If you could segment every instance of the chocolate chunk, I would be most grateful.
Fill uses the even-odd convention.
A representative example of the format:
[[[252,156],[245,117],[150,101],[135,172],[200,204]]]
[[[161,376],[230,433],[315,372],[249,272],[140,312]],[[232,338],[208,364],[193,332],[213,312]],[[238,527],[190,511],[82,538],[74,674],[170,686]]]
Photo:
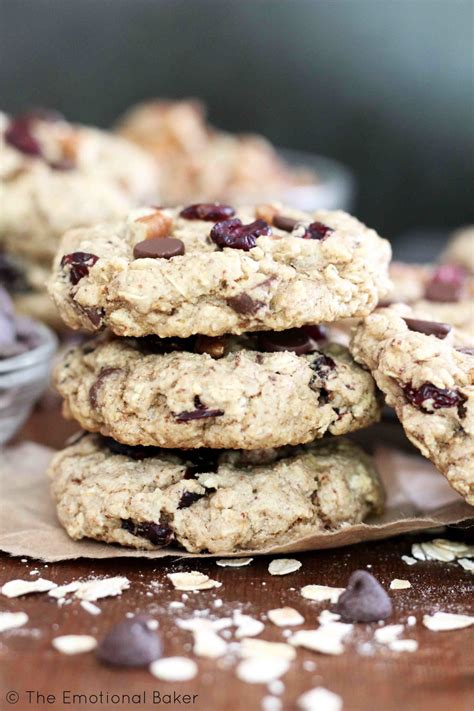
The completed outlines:
[[[220,409],[209,409],[201,400],[199,396],[195,396],[194,401],[195,410],[189,411],[184,411],[175,415],[176,421],[180,423],[207,418],[218,417],[224,415],[224,411]]]
[[[431,279],[427,284],[425,288],[425,298],[430,301],[439,302],[457,302],[461,299],[466,277],[465,271],[461,266],[448,264],[438,267]]]
[[[280,215],[276,215],[273,219],[273,225],[277,228],[287,232],[292,232],[294,228],[298,223],[298,221],[290,217]]]
[[[266,352],[275,352],[290,351],[300,355],[309,353],[315,350],[310,338],[304,330],[296,328],[278,332],[259,332],[258,337],[259,349]]]
[[[173,538],[173,532],[166,521],[154,522],[136,522],[131,519],[121,519],[121,527],[133,535],[139,537],[147,539],[154,545],[159,547],[163,547],[169,544]]]
[[[84,277],[88,276],[90,268],[98,261],[99,257],[94,254],[81,251],[72,253],[63,256],[60,263],[62,268],[66,266],[70,267],[69,277],[72,284],[75,285]]]
[[[205,494],[200,494],[195,492],[186,491],[182,495],[178,504],[178,509],[182,509],[190,507],[194,503],[205,496]]]
[[[216,222],[228,219],[234,216],[235,210],[230,206],[217,203],[200,203],[196,204],[193,204],[182,209],[179,216],[189,220],[199,220]]]
[[[105,446],[114,454],[125,456],[135,460],[140,460],[157,456],[161,453],[161,449],[155,446],[135,445],[129,445],[123,444],[109,437],[101,437],[101,443]]]
[[[364,570],[357,570],[351,575],[346,589],[340,596],[336,605],[335,610],[345,622],[373,622],[386,619],[391,616],[393,609],[391,599],[385,590],[371,574]]]
[[[104,663],[119,666],[127,666],[138,667],[145,666],[162,656],[162,643],[159,635],[148,626],[152,619],[141,615],[130,619],[126,619],[122,622],[113,626],[99,644],[96,651],[97,658]]]
[[[111,368],[103,368],[100,372],[95,382],[91,387],[89,391],[89,400],[90,404],[94,409],[98,407],[98,401],[97,399],[99,391],[105,379],[106,379],[111,375],[122,370],[119,368],[109,367]]]
[[[184,255],[185,251],[184,243],[179,239],[167,237],[156,237],[139,242],[134,248],[133,254],[135,259],[151,258],[170,259],[176,256]]]
[[[441,340],[446,338],[452,329],[452,328],[449,324],[409,318],[403,318],[410,331],[422,333],[426,335],[433,335]]]
[[[243,315],[248,314],[254,313],[261,307],[262,303],[253,299],[247,294],[243,291],[242,293],[232,297],[227,298],[226,302],[235,312]]]

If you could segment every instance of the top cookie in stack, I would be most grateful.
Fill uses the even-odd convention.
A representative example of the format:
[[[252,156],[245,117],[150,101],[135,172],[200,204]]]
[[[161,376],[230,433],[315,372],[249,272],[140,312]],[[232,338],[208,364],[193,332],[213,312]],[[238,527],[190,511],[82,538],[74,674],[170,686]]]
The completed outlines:
[[[200,204],[176,209],[144,209],[133,213],[120,222],[73,230],[65,235],[55,263],[50,292],[67,324],[74,329],[96,331],[106,326],[118,336],[187,337],[194,334],[214,336],[264,330],[281,330],[369,314],[388,290],[389,243],[354,218],[342,212],[319,211],[312,215],[287,208],[264,207],[235,209],[226,205]]]
[[[200,204],[174,209],[149,208],[135,211],[119,223],[68,231],[60,247],[49,288],[63,317],[70,327],[109,331],[66,353],[56,369],[55,383],[64,400],[64,415],[75,418],[90,434],[55,457],[49,470],[60,520],[72,538],[89,537],[136,547],[155,548],[174,541],[190,551],[230,552],[291,542],[303,536],[357,522],[382,509],[383,491],[371,461],[357,446],[338,437],[329,442],[314,443],[326,434],[341,435],[377,421],[381,407],[372,375],[354,361],[347,349],[330,341],[326,327],[313,324],[369,314],[388,288],[389,245],[374,232],[343,212],[323,212],[311,215],[273,206],[238,209],[219,204]]]

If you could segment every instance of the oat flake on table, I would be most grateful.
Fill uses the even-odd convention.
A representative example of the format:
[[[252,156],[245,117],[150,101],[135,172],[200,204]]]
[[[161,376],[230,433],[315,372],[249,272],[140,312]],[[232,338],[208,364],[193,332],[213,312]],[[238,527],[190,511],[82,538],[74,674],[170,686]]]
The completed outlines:
[[[197,571],[187,572],[171,573],[167,575],[175,589],[185,591],[203,590],[212,588],[221,587],[222,583],[212,579],[208,576]]]
[[[325,601],[329,601],[333,603],[336,603],[340,595],[344,592],[345,588],[340,588],[322,585],[310,584],[301,588],[301,594],[304,598],[320,602]]]
[[[432,631],[446,631],[466,628],[474,624],[474,616],[450,613],[440,611],[430,615],[423,615],[423,625]]]
[[[242,681],[249,683],[268,683],[280,677],[288,671],[290,664],[288,660],[275,657],[249,657],[240,662],[236,670],[237,677]]]
[[[249,565],[253,560],[253,558],[229,558],[227,559],[219,559],[215,561],[218,566],[223,567],[243,567]]]
[[[268,568],[268,572],[272,575],[286,575],[295,572],[301,568],[302,564],[299,560],[293,559],[278,558],[271,561]]]
[[[11,598],[34,593],[46,592],[56,587],[57,587],[56,583],[39,577],[37,580],[27,581],[19,579],[12,580],[4,584],[1,589],[0,592],[7,597]]]
[[[286,607],[269,610],[267,613],[269,620],[278,627],[296,626],[304,623],[304,618],[295,608]]]
[[[299,630],[289,638],[289,643],[295,646],[300,646],[320,653],[332,655],[338,655],[344,653],[344,648],[342,641],[353,629],[353,625],[339,622],[332,622],[324,625],[314,630]]]
[[[299,711],[341,711],[343,707],[343,701],[340,696],[323,687],[317,687],[306,692],[299,697],[297,701]]]
[[[97,642],[94,637],[87,635],[66,635],[53,638],[52,643],[53,647],[60,652],[67,655],[72,655],[84,653],[91,651],[96,648]]]
[[[407,589],[412,587],[411,583],[407,580],[403,579],[393,579],[390,583],[390,589],[393,590],[400,590]]]
[[[279,642],[271,642],[264,640],[252,638],[245,638],[241,640],[240,651],[240,656],[244,658],[264,657],[265,658],[283,659],[287,661],[293,660],[296,656],[296,652],[294,648],[288,644]]]
[[[18,628],[24,625],[28,622],[28,615],[24,612],[0,612],[0,632],[4,632],[10,630]]]
[[[171,682],[188,681],[196,676],[198,668],[195,662],[189,658],[176,656],[159,659],[155,661],[150,665],[149,669],[152,675],[161,680]]]
[[[233,618],[234,625],[237,627],[235,634],[236,638],[239,639],[246,637],[253,637],[259,635],[264,629],[264,624],[260,621],[248,615],[243,614],[235,610]]]

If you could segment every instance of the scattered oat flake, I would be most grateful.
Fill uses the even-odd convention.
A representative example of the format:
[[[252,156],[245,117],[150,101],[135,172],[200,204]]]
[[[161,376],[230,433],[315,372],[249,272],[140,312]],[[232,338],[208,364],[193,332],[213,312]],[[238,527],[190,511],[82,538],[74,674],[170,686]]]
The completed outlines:
[[[299,697],[297,701],[298,708],[302,711],[341,711],[343,707],[343,701],[341,697],[334,693],[323,687],[317,687],[306,692]]]
[[[278,679],[269,683],[268,687],[268,691],[273,695],[280,695],[284,693],[285,687],[284,683],[279,679]]]
[[[92,580],[81,583],[74,596],[82,600],[95,601],[102,598],[120,595],[122,591],[131,587],[128,578],[121,576],[113,577]]]
[[[196,656],[214,659],[224,655],[227,650],[227,643],[212,630],[203,628],[194,632],[194,642],[193,651]]]
[[[288,671],[289,665],[289,661],[283,658],[271,657],[251,657],[245,659],[238,664],[236,671],[237,677],[242,681],[249,683],[268,683],[280,677]]]
[[[411,639],[395,639],[388,644],[389,649],[396,652],[413,652],[417,651],[418,647],[418,641]]]
[[[445,539],[438,538],[431,541],[435,546],[443,548],[448,550],[455,554],[456,557],[474,557],[474,545],[469,545],[462,542],[457,541],[453,541]]]
[[[159,659],[155,661],[150,665],[149,669],[152,675],[161,680],[171,682],[188,681],[196,676],[198,669],[196,664],[193,660],[183,657],[176,656]]]
[[[72,592],[76,592],[79,588],[81,584],[78,580],[77,582],[71,582],[71,583],[56,587],[48,592],[48,595],[57,599],[64,598],[68,594]]]
[[[0,632],[4,632],[10,630],[20,627],[27,623],[29,618],[27,614],[23,612],[0,612]]]
[[[63,654],[72,655],[89,652],[97,646],[97,642],[94,637],[87,635],[66,635],[53,638],[52,643],[53,647]]]
[[[407,580],[403,579],[393,579],[390,584],[390,589],[395,590],[407,589],[412,587],[411,583]]]
[[[296,656],[296,652],[294,648],[286,643],[272,642],[264,640],[252,638],[245,638],[241,640],[240,653],[241,657],[246,658],[263,657],[267,658],[282,659],[289,661],[293,660]]]
[[[217,587],[221,587],[222,583],[211,579],[208,576],[197,571],[190,572],[185,572],[166,574],[176,589],[185,591],[202,590]]]
[[[314,630],[302,630],[298,631],[289,639],[289,643],[295,646],[301,646],[307,649],[325,654],[338,655],[344,653],[344,647],[341,641],[353,630],[353,625],[339,622],[332,622],[324,625]]]
[[[253,558],[229,558],[227,559],[220,559],[216,560],[216,564],[221,567],[243,567],[249,565],[253,560]]]
[[[344,592],[345,588],[340,588],[321,585],[312,585],[307,585],[301,588],[301,594],[304,598],[316,601],[329,601],[333,603],[337,602],[340,595]]]
[[[467,558],[459,558],[457,561],[460,566],[465,570],[470,572],[474,572],[474,561]]]
[[[411,552],[413,557],[417,560],[424,561],[426,560],[426,556],[420,544],[416,543],[412,545]]]
[[[324,625],[333,622],[339,621],[341,618],[340,614],[334,613],[327,609],[324,609],[320,614],[318,618],[320,625]]]
[[[263,711],[281,711],[282,707],[282,703],[281,699],[275,696],[268,695],[263,697],[261,701],[261,706]]]
[[[93,603],[86,600],[82,600],[80,604],[83,609],[90,614],[95,616],[101,614],[101,609],[97,606],[93,604]]]
[[[415,626],[417,621],[415,616],[414,615],[410,615],[407,619],[407,625],[410,626]]]
[[[243,614],[238,611],[234,612],[233,620],[237,628],[235,635],[239,639],[246,637],[253,637],[259,635],[264,629],[264,624],[260,621],[248,615]]]
[[[287,607],[273,609],[268,611],[268,617],[271,622],[279,627],[296,626],[304,623],[304,618],[298,611],[293,608]]]
[[[271,575],[286,575],[294,572],[300,569],[302,564],[299,560],[293,559],[278,558],[271,561],[269,565],[268,570]]]
[[[416,558],[406,555],[402,555],[401,557],[402,561],[406,563],[407,565],[412,566],[410,565],[415,565],[417,562]]]
[[[397,638],[402,634],[404,630],[404,626],[401,624],[394,624],[392,625],[387,625],[376,629],[374,635],[375,640],[379,643],[384,644],[388,644]]]
[[[424,615],[423,620],[423,625],[432,631],[445,631],[466,628],[474,624],[474,616],[442,612],[437,612],[432,615]]]
[[[56,587],[57,587],[56,583],[39,577],[38,579],[30,581],[18,579],[12,580],[4,584],[1,589],[0,592],[7,597],[12,598],[27,594],[42,592],[46,592]]]

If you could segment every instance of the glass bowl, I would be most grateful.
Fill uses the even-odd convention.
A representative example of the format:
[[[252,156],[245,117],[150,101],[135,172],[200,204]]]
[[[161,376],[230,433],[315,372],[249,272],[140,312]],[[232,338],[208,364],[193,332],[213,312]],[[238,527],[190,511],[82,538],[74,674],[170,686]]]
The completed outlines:
[[[53,358],[57,347],[57,339],[53,332],[43,324],[20,316],[17,320],[22,329],[31,333],[38,345],[26,352],[16,356],[0,360],[0,446],[4,445],[18,430],[31,412],[33,406],[48,386]]]
[[[354,202],[356,187],[355,179],[351,171],[345,166],[333,159],[303,151],[281,148],[276,149],[279,156],[292,167],[307,169],[315,173],[318,178],[318,182],[293,187],[287,190],[281,198],[282,202],[301,210],[310,212],[320,209],[327,209],[331,210],[340,209],[348,211],[352,209]]]

